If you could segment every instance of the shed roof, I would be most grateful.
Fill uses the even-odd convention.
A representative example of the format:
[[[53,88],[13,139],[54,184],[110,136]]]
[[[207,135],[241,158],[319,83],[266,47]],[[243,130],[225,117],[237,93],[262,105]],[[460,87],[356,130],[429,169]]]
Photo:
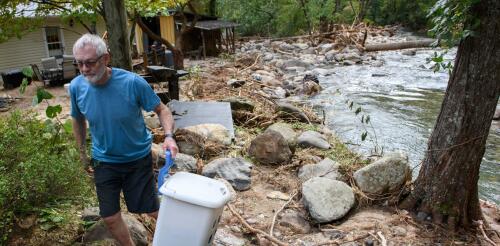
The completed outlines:
[[[195,25],[195,29],[196,28],[204,30],[214,30],[218,29],[229,28],[239,26],[239,24],[233,22],[221,20],[206,20],[204,21],[197,21]],[[177,21],[176,24],[180,25],[182,22]],[[190,25],[191,23],[192,22],[188,22],[187,25]]]

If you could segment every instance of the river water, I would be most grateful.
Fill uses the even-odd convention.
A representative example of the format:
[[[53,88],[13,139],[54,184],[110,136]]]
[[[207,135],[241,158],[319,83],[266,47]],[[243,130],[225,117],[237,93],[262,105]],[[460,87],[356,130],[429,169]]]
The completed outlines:
[[[367,155],[373,152],[375,135],[379,147],[383,147],[385,153],[396,150],[401,150],[408,153],[410,162],[413,168],[413,179],[417,177],[420,164],[424,156],[428,139],[431,133],[438,115],[449,77],[448,71],[433,72],[426,60],[437,50],[429,49],[418,49],[415,56],[403,55],[401,51],[386,51],[376,53],[377,60],[383,61],[385,65],[378,67],[368,64],[347,66],[323,67],[333,72],[333,74],[319,77],[320,83],[324,90],[318,95],[306,100],[325,111],[326,122],[330,128],[335,130],[336,134],[354,150]],[[481,198],[500,204],[500,122],[493,122],[487,142],[487,149],[482,161],[479,184],[479,194]],[[361,123],[361,114],[369,115],[372,126]],[[452,61],[456,54],[456,48],[447,54],[445,58]],[[363,112],[356,116],[354,112],[358,105],[362,107]],[[367,129],[368,135],[365,141],[361,141],[361,134]],[[352,100],[354,104],[353,109],[349,110],[346,100]]]

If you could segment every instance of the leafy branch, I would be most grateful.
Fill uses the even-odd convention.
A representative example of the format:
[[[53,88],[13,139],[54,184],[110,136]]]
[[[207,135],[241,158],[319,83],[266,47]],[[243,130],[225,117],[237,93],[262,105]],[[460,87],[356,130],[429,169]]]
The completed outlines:
[[[47,103],[47,107],[45,111],[46,116],[50,119],[55,119],[58,124],[56,124],[54,129],[55,133],[53,136],[52,142],[54,143],[58,137],[61,129],[62,128],[69,133],[70,129],[69,125],[62,123],[58,116],[62,111],[62,106],[59,104],[55,105],[51,105],[50,100],[55,97],[49,92],[42,87],[35,84],[36,88],[36,92],[34,96],[32,101],[32,105],[37,105],[43,102]],[[21,94],[24,94],[28,85],[28,78],[33,77],[33,70],[29,67],[24,67],[22,70],[24,77],[20,86],[19,90]]]
[[[367,126],[371,129],[372,134],[371,140],[374,145],[373,151],[375,154],[379,154],[382,155],[383,153],[383,148],[379,147],[378,140],[374,126],[372,124],[371,119],[369,114],[367,114],[359,104],[355,104],[354,101],[347,99],[345,103],[350,111],[354,112],[355,116],[361,121],[363,129],[363,131],[361,134],[361,141],[365,141],[368,137],[369,133]]]

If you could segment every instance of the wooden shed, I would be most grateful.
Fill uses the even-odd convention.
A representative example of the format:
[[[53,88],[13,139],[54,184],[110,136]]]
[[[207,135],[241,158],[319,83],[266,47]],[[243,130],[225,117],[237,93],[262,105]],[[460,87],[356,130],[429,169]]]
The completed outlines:
[[[186,53],[192,51],[202,48],[203,56],[216,56],[219,54],[224,52],[229,53],[235,53],[235,35],[234,28],[238,26],[238,24],[233,22],[221,20],[200,20],[195,23],[194,29],[185,34],[183,38],[182,51]],[[182,22],[177,21],[176,24],[179,30]],[[188,21],[187,26],[192,25]]]

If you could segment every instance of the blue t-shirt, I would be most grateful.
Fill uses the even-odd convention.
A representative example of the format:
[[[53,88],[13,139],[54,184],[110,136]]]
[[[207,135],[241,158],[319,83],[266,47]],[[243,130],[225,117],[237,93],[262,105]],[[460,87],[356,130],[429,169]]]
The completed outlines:
[[[148,83],[141,77],[136,74],[117,68],[112,68],[111,78],[109,78],[105,85],[94,85],[87,81],[84,76],[80,75],[72,80],[70,85],[71,109],[71,114],[73,118],[85,117],[89,123],[90,131],[92,138],[92,154],[94,159],[105,162],[120,163],[133,161],[142,158],[151,152],[151,134],[147,129],[145,125],[141,109],[148,111],[153,111],[161,102]]]

